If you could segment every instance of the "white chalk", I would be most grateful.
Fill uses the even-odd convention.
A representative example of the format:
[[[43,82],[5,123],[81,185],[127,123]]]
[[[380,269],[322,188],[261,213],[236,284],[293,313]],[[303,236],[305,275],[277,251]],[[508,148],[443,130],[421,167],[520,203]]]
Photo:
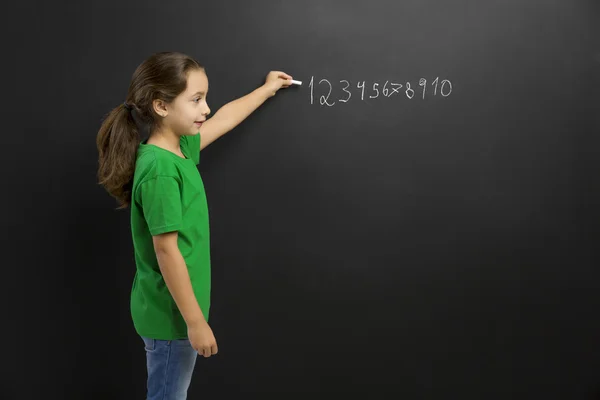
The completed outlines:
[[[295,85],[302,85],[302,82],[297,80],[291,80],[291,83]]]

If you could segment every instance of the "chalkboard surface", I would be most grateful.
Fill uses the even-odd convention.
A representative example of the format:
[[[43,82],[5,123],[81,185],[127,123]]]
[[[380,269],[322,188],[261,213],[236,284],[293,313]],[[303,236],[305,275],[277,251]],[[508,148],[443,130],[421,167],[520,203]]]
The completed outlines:
[[[97,185],[95,135],[105,114],[124,100],[131,73],[144,58],[157,51],[182,51],[205,65],[210,84],[209,104],[213,110],[261,85],[270,70],[284,70],[303,84],[280,91],[238,127],[203,150],[200,168],[206,187],[211,218],[213,273],[213,305],[210,322],[219,343],[219,356],[198,362],[188,398],[279,393],[281,398],[327,398],[335,394],[365,394],[368,399],[591,399],[597,396],[600,360],[599,286],[600,246],[600,168],[600,4],[596,1],[441,1],[256,1],[83,3],[62,8],[41,1],[13,13],[17,36],[28,41],[9,45],[19,78],[6,79],[18,89],[12,113],[6,172],[17,191],[10,199],[27,211],[8,213],[9,228],[15,228],[22,248],[6,285],[23,289],[11,289],[9,320],[15,345],[8,355],[23,369],[4,370],[3,386],[11,399],[40,398],[40,393],[62,393],[64,398],[143,399],[146,361],[142,342],[134,332],[129,313],[129,292],[135,270],[127,211],[115,211],[115,202]]]

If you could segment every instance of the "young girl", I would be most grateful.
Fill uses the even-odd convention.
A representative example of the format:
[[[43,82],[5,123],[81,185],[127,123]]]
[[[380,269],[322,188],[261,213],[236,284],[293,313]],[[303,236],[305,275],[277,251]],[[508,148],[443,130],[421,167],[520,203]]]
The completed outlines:
[[[290,86],[292,77],[280,71],[269,72],[264,84],[245,96],[226,104],[211,119],[206,118],[211,113],[207,103],[208,81],[204,68],[189,56],[179,53],[168,52],[153,54],[134,71],[125,102],[111,111],[103,122],[97,136],[97,147],[99,154],[98,182],[120,203],[120,208],[130,208],[136,271],[131,294],[131,313],[135,329],[144,341],[147,359],[147,399],[185,399],[198,353],[206,357],[217,354],[217,343],[208,322],[211,284],[208,210],[203,183],[197,167],[200,160],[200,151],[221,136],[234,128],[280,89]],[[149,139],[142,141],[142,134],[147,134]]]

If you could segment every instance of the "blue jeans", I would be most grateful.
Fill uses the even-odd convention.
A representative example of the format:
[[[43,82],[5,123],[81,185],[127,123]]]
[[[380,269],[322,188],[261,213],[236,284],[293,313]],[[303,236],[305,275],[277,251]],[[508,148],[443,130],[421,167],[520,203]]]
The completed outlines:
[[[147,364],[147,400],[185,400],[187,396],[187,391],[190,384],[195,364],[198,354],[192,347],[188,339],[170,340],[161,340],[142,337],[145,345]]]

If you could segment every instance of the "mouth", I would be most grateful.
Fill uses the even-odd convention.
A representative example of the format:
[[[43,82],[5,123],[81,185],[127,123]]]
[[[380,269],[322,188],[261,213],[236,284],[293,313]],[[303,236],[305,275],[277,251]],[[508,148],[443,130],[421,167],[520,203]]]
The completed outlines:
[[[201,127],[203,123],[206,120],[201,120],[203,121],[195,121],[194,123],[197,127]]]

